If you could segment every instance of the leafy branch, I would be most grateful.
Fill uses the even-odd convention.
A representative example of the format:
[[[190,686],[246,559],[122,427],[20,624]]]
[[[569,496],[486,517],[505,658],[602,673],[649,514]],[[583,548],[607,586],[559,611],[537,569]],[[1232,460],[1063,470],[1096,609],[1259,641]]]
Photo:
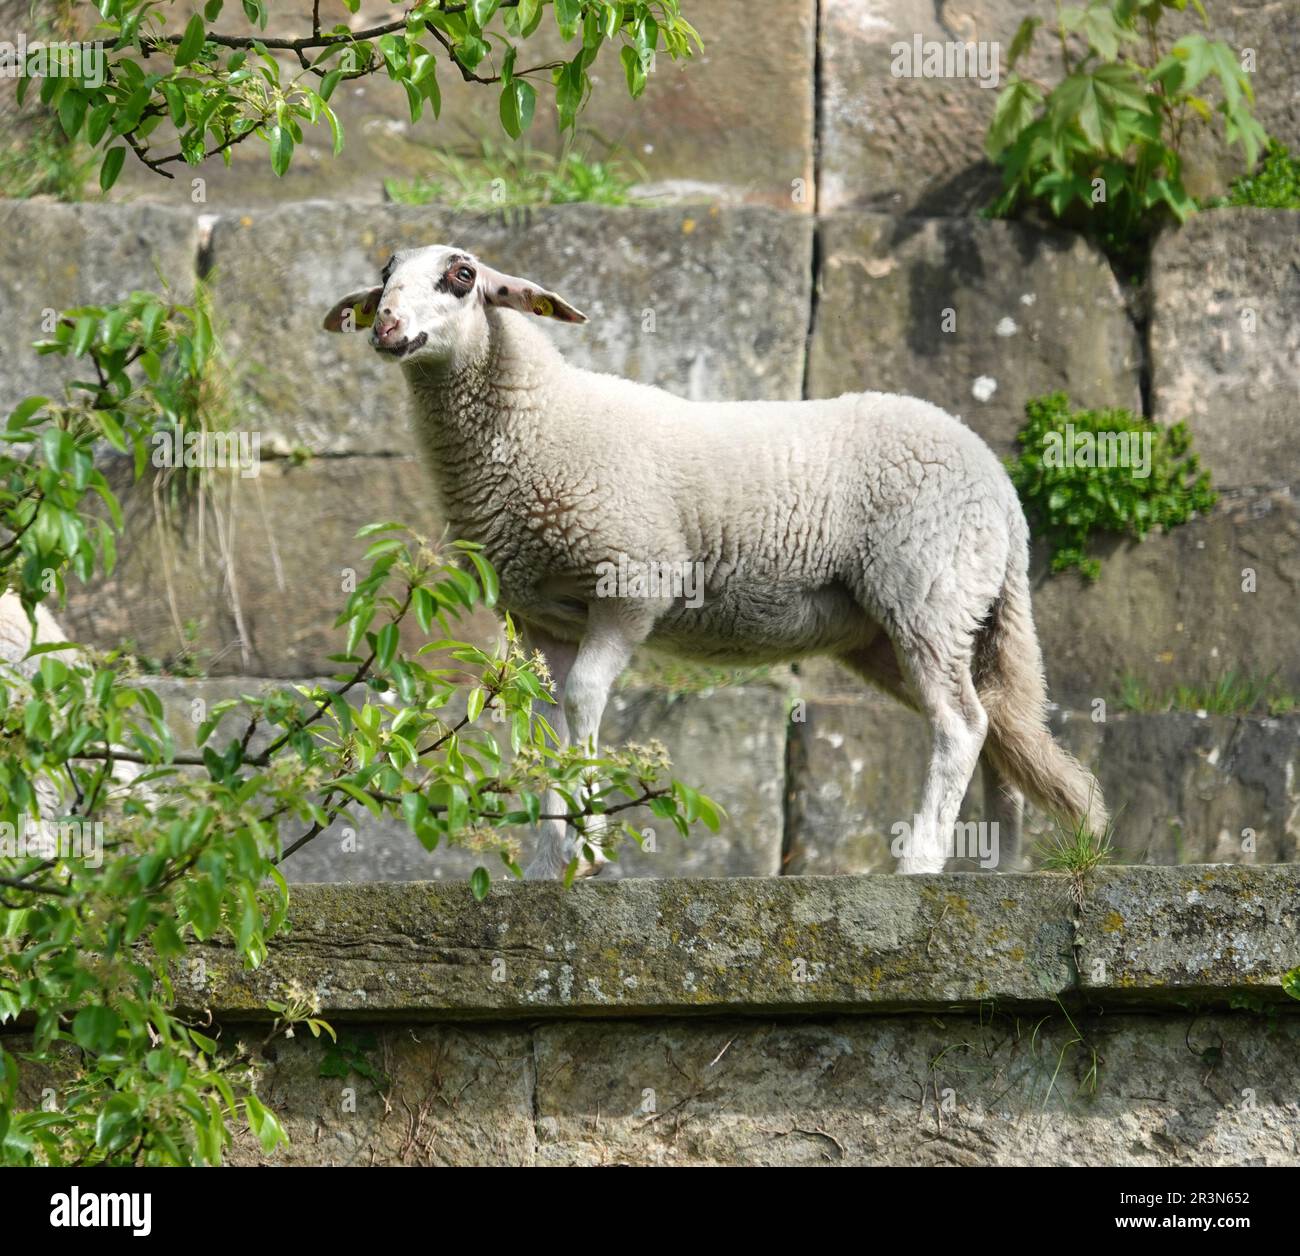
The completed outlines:
[[[1003,191],[989,213],[1008,217],[1035,205],[1045,208],[1054,218],[1094,234],[1120,259],[1134,260],[1155,227],[1169,217],[1183,221],[1197,208],[1182,183],[1183,147],[1188,129],[1208,128],[1217,114],[1228,142],[1238,145],[1252,168],[1267,137],[1252,112],[1254,88],[1236,53],[1226,44],[1194,31],[1165,48],[1160,40],[1160,20],[1166,11],[1193,8],[1208,25],[1202,0],[1091,0],[1083,6],[1058,6],[1054,31],[1060,54],[1060,79],[1053,85],[1016,71],[1015,66],[1030,52],[1043,22],[1035,16],[1023,20],[1007,53],[1009,73],[986,138],[986,154],[1002,168]],[[1201,94],[1210,83],[1218,87],[1217,105]]]
[[[196,165],[215,155],[228,162],[233,148],[255,134],[267,142],[273,171],[283,176],[307,126],[329,125],[336,156],[343,144],[343,128],[329,101],[340,83],[384,72],[405,89],[412,123],[429,107],[436,118],[442,109],[437,64],[448,62],[463,81],[484,86],[500,85],[499,116],[504,131],[516,139],[531,127],[538,99],[533,79],[550,80],[559,127],[570,129],[592,89],[590,68],[605,45],[618,45],[629,94],[640,96],[659,50],[676,60],[703,46],[694,28],[680,15],[679,0],[472,0],[468,4],[425,0],[403,7],[399,18],[354,32],[343,22],[325,29],[316,0],[310,33],[294,37],[267,36],[268,0],[241,0],[252,34],[234,34],[208,28],[222,16],[223,0],[208,0],[179,33],[169,30],[158,0],[100,0],[97,32],[110,46],[102,82],[88,74],[49,76],[42,81],[40,101],[55,112],[69,142],[81,136],[93,147],[103,147],[99,184],[107,191],[120,175],[128,150],[153,172],[171,179],[176,162]],[[576,47],[563,58],[517,68],[520,48],[536,35],[547,7],[552,10],[561,40]],[[168,122],[177,142],[173,151],[157,152],[157,133]],[[287,78],[277,55],[292,54],[299,72]],[[17,88],[20,104],[33,80],[24,77]],[[349,13],[356,13],[360,0],[342,0]]]
[[[260,965],[288,913],[283,861],[353,814],[398,817],[429,853],[456,846],[480,857],[469,888],[480,899],[491,890],[489,866],[518,877],[519,830],[546,820],[570,824],[584,838],[600,823],[602,844],[638,833],[621,817],[646,806],[685,834],[696,820],[716,829],[719,809],[700,793],[670,778],[663,748],[628,746],[597,757],[560,745],[541,711],[553,700],[543,659],[526,654],[507,616],[503,640],[488,650],[456,635],[461,618],[497,602],[497,576],[475,544],[438,548],[394,521],[364,526],[365,573],[338,611],[340,646],[329,683],[276,685],[211,704],[192,731],[197,753],[177,752],[177,734],[158,695],[136,678],[121,655],[58,642],[35,643],[17,664],[0,663],[0,1024],[19,1022],[31,1033],[29,1047],[0,1047],[0,1164],[217,1164],[238,1119],[271,1151],[285,1136],[258,1096],[258,1054],[176,1011],[178,982],[204,988],[191,947],[226,936],[247,965]],[[185,305],[141,291],[117,305],[67,310],[38,349],[88,367],[62,398],[28,397],[0,431],[0,575],[7,600],[28,610],[62,597],[66,572],[88,581],[113,568],[123,513],[95,457],[106,444],[143,476],[154,434],[201,431],[212,392],[206,377],[219,353],[204,299]],[[306,994],[292,991],[274,1004],[273,1036],[305,1023],[313,1034],[330,1033]],[[20,1074],[56,1097],[38,1109],[20,1101]],[[552,791],[562,808],[543,809]]]

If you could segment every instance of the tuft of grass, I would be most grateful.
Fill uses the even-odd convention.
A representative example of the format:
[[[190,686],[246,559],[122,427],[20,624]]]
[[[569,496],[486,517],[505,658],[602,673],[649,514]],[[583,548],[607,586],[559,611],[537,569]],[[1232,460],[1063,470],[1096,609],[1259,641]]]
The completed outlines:
[[[437,202],[463,212],[508,211],[555,204],[589,203],[619,206],[632,204],[631,186],[645,175],[637,164],[613,156],[595,161],[573,149],[557,157],[522,144],[508,145],[484,139],[468,150],[436,149],[430,153],[431,169],[427,176],[410,180],[386,179],[384,188],[389,199],[400,204],[421,205]]]
[[[1211,715],[1244,716],[1264,714],[1275,717],[1291,714],[1300,704],[1295,695],[1279,688],[1275,674],[1264,676],[1230,669],[1215,680],[1199,684],[1180,684],[1163,691],[1150,687],[1131,675],[1123,676],[1120,685],[1119,705],[1122,709],[1137,713],[1204,712]]]
[[[1260,165],[1251,173],[1240,176],[1231,183],[1226,196],[1213,198],[1205,203],[1205,208],[1242,207],[1269,209],[1300,209],[1300,159],[1291,157],[1288,148],[1275,140],[1270,140]]]
[[[1114,858],[1115,850],[1111,840],[1112,826],[1099,838],[1090,834],[1081,822],[1072,829],[1059,826],[1051,837],[1039,843],[1035,853],[1043,870],[1069,873],[1079,881],[1093,871]]]

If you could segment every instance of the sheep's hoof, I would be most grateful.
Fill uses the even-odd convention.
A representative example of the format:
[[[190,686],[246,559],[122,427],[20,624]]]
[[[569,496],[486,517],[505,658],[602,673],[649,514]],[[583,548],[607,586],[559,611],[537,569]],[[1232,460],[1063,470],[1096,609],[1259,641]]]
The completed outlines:
[[[563,880],[566,874],[568,865],[544,856],[540,856],[527,866],[524,872],[524,879],[530,881],[552,881]],[[588,843],[594,858],[588,859],[582,853],[578,853],[578,864],[574,874],[574,880],[591,878],[599,875],[608,861],[601,848],[593,843]]]
[[[912,860],[904,859],[900,861],[897,870],[899,875],[928,875],[943,874],[945,860],[916,859]]]
[[[593,858],[589,859],[580,853],[578,857],[578,865],[574,875],[574,879],[584,879],[598,876],[606,865],[608,861],[600,847],[592,843],[588,843]]]

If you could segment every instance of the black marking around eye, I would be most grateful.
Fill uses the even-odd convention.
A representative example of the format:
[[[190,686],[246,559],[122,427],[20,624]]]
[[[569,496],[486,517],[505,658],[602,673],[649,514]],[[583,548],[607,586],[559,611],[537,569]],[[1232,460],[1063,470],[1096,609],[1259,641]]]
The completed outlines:
[[[473,290],[474,284],[473,266],[469,257],[462,254],[453,254],[448,261],[446,270],[435,286],[435,291],[453,294],[458,298],[463,298]],[[471,271],[471,278],[467,283],[455,276],[462,267]]]

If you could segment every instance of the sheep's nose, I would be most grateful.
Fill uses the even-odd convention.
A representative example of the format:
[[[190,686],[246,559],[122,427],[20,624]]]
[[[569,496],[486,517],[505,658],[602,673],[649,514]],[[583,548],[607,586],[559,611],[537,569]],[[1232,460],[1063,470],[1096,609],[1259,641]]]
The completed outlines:
[[[390,336],[398,327],[401,320],[394,314],[390,308],[384,308],[377,313],[374,325],[374,334],[377,339],[383,340]]]

